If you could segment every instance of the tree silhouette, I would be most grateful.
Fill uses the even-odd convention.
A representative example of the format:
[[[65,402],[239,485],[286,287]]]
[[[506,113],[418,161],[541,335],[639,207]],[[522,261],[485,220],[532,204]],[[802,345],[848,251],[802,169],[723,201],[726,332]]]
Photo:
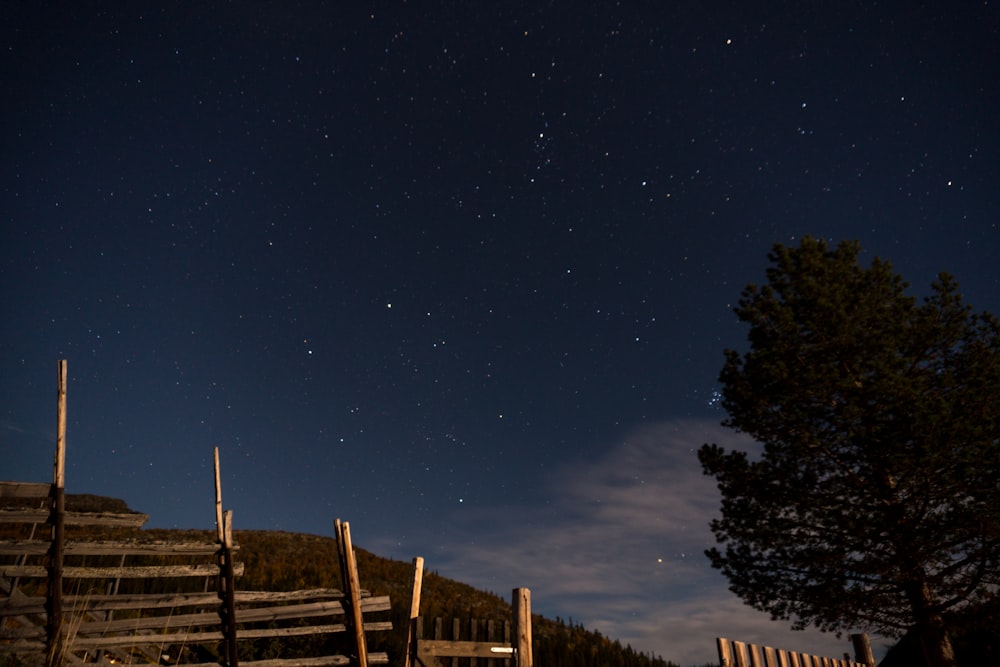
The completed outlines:
[[[867,269],[858,264],[859,243],[846,241],[831,250],[824,241],[807,238],[798,247],[774,246],[765,286],[748,285],[734,312],[750,326],[748,352],[728,351],[720,378],[727,425],[764,444],[758,459],[708,443],[698,453],[705,473],[716,478],[722,495],[721,514],[711,525],[719,545],[706,553],[728,578],[733,591],[751,605],[802,628],[810,624],[832,632],[860,628],[895,637],[910,629],[919,637],[931,666],[956,665],[949,636],[949,616],[996,599],[1000,574],[1000,327],[992,314],[973,314],[950,275],[941,274],[923,303],[904,293],[908,286],[886,261],[876,259]]]

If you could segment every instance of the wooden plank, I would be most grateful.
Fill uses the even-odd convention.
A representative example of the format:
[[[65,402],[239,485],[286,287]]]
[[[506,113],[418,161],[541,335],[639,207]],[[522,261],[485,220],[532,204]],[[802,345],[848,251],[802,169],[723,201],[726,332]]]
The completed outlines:
[[[329,599],[342,599],[346,596],[339,589],[323,588],[316,589],[305,589],[296,591],[278,592],[256,591],[244,591],[236,590],[235,599],[238,604],[256,602],[267,602],[290,601],[310,599],[316,600]],[[371,598],[370,591],[362,591],[362,597],[366,599]],[[380,596],[375,600],[389,600],[388,596]]]
[[[184,628],[198,628],[218,625],[218,614],[214,610],[210,612],[183,614],[169,614],[161,616],[146,616],[138,618],[123,619],[107,621],[92,621],[75,624],[75,631],[78,636],[89,636],[99,634],[129,632],[135,632],[145,630],[154,630]]]
[[[253,628],[249,629],[241,628],[239,632],[239,640],[297,636],[303,636],[321,634],[332,634],[348,632],[348,625],[341,623],[320,625],[287,627],[283,628]],[[391,630],[391,622],[369,622],[364,625],[366,631],[378,631]]]
[[[478,635],[478,628],[479,624],[477,619],[469,619],[469,640],[473,642],[477,642],[479,638]],[[470,660],[470,667],[477,667],[477,659],[473,656]]]
[[[222,633],[218,631],[204,631],[200,632],[186,632],[142,635],[138,636],[130,634],[126,635],[114,635],[90,637],[75,637],[72,643],[71,650],[76,651],[87,649],[136,646],[140,644],[154,644],[158,646],[172,644],[194,645],[199,644],[214,645],[222,640]]]
[[[717,638],[716,640],[718,653],[721,667],[734,667],[735,663],[731,643],[728,639],[722,638]]]
[[[63,577],[76,579],[85,578],[153,578],[186,577],[209,577],[218,575],[218,567],[214,565],[202,564],[192,565],[158,566],[100,567],[88,567],[68,566],[63,569]],[[3,567],[2,572],[3,577],[40,578],[47,576],[46,568],[42,566],[23,566],[12,565]],[[241,562],[234,564],[235,576],[241,576],[245,567]]]
[[[750,667],[747,652],[747,645],[745,642],[733,641],[732,645],[735,662],[736,667]]]
[[[49,497],[51,488],[51,484],[47,483],[21,482],[11,481],[0,481],[0,499],[24,498],[33,499],[44,499]]]
[[[26,640],[20,639],[11,643],[4,643],[4,659],[8,656],[14,656],[18,654],[24,655],[25,654],[36,656],[40,655],[45,649],[45,643],[44,638],[37,640]]]
[[[10,628],[4,627],[0,636],[6,641],[14,639],[36,639],[43,642],[46,637],[45,626],[38,625],[29,621],[25,626]]]
[[[139,513],[83,512],[66,511],[65,516],[65,526],[74,526],[128,527],[137,528],[145,524],[148,519],[148,515]],[[51,525],[50,521],[49,510],[45,509],[17,508],[5,508],[0,510],[0,523],[11,523]]]
[[[254,661],[241,661],[241,665],[249,667],[339,667],[350,664],[350,659],[344,656],[336,655],[330,656],[307,658],[273,659]],[[383,652],[369,653],[369,664],[388,664],[388,654]],[[188,667],[218,667],[218,663],[204,663],[199,665],[188,665]]]
[[[271,607],[251,608],[238,608],[236,618],[239,623],[263,622],[268,621],[286,620],[290,618],[306,618],[341,615],[345,612],[340,601],[329,601]]]
[[[418,651],[430,653],[437,657],[472,658],[501,658],[503,654],[493,651],[492,648],[499,648],[510,649],[512,645],[499,642],[441,640],[426,640],[420,639],[418,643]]]
[[[174,643],[183,643],[189,645],[219,643],[223,638],[222,631],[204,630],[206,631],[141,635],[130,634],[117,635],[83,636],[79,632],[73,642],[72,650],[76,650],[106,646],[128,646],[154,642],[158,645]],[[281,628],[242,629],[238,632],[240,640],[331,634],[346,632],[348,628],[343,624],[322,625]],[[391,622],[374,622],[365,624],[365,629],[372,631],[391,630]],[[159,617],[164,621],[170,617]],[[217,623],[217,616],[213,622]]]
[[[173,608],[191,606],[215,607],[219,604],[218,596],[214,593],[178,594],[140,594],[64,596],[64,610],[68,613],[97,612],[120,610]],[[0,616],[39,614],[44,613],[44,597],[23,597],[25,598],[0,600]]]
[[[241,665],[252,667],[340,667],[351,664],[348,657],[340,655],[329,656],[308,658],[292,659],[273,659],[254,661],[241,661]],[[188,666],[189,667],[218,667],[218,663],[205,663],[200,665]]]
[[[156,542],[146,543],[130,541],[96,541],[94,542],[66,542],[64,554],[73,556],[108,555],[167,556],[214,556],[218,549],[218,545],[211,543],[178,543]],[[11,540],[0,542],[0,555],[46,555],[49,545],[48,541],[28,540]]]
[[[219,604],[217,592],[201,593],[131,594],[64,596],[64,606],[70,613],[123,610],[171,608],[197,606],[213,607]],[[236,591],[236,601],[238,605],[255,603],[334,600],[343,599],[343,593],[336,589],[309,589],[297,591],[284,592]],[[0,600],[0,616],[12,616],[44,613],[44,597],[18,597]],[[390,596],[365,597],[362,601],[362,609],[367,612],[390,610]]]

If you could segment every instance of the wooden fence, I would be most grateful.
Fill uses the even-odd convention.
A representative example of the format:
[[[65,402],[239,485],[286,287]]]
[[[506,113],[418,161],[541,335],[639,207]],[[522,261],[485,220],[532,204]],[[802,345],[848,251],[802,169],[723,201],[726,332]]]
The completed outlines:
[[[865,635],[852,635],[857,661],[852,661],[847,656],[840,658],[821,657],[721,638],[717,638],[718,653],[721,667],[876,667]]]
[[[238,591],[235,584],[244,567],[233,559],[239,550],[232,537],[232,511],[222,511],[218,451],[215,456],[217,542],[177,544],[144,540],[131,529],[124,540],[121,530],[140,528],[148,518],[145,514],[66,511],[64,493],[66,365],[62,360],[58,370],[57,439],[53,483],[0,482],[0,630],[0,660],[52,667],[94,661],[239,665],[239,654],[258,654],[256,642],[285,641],[298,637],[320,638],[331,653],[305,659],[269,659],[242,663],[258,667],[316,667],[389,663],[386,653],[368,653],[365,632],[391,629],[391,622],[371,618],[372,613],[390,611],[388,596],[374,597],[361,589],[348,523],[336,520],[335,527],[343,590],[315,589],[286,592]],[[87,526],[86,537],[74,539],[73,531]]]
[[[530,589],[516,588],[512,590],[511,621],[500,621],[478,619],[452,619],[449,624],[439,617],[433,619],[433,631],[419,614],[419,605],[422,583],[423,559],[418,557],[413,560],[414,572],[411,593],[411,604],[404,667],[484,667],[533,667]]]
[[[13,656],[25,664],[61,665],[95,661],[212,664],[237,665],[240,652],[253,653],[254,643],[308,636],[345,634],[341,643],[362,665],[388,663],[386,653],[367,654],[365,632],[391,629],[391,622],[368,619],[375,612],[388,612],[391,603],[387,596],[374,597],[360,589],[347,523],[336,522],[339,549],[343,552],[346,593],[331,588],[280,592],[238,591],[232,583],[243,573],[243,565],[231,559],[239,546],[231,543],[231,512],[225,512],[224,544],[147,542],[136,539],[67,539],[63,545],[60,582],[48,589],[50,569],[40,562],[50,560],[51,541],[39,539],[0,539],[0,590],[0,656]],[[146,515],[66,512],[66,526],[89,526],[88,535],[101,529],[142,526]],[[48,525],[47,510],[13,509],[0,511],[0,520],[8,530],[19,524],[33,534]],[[0,500],[49,498],[49,485],[0,482]],[[293,667],[297,665],[345,665],[350,659],[339,653],[305,661],[291,659],[242,664]],[[55,592],[59,591],[62,624],[50,622]],[[160,588],[165,592],[134,592]],[[49,640],[54,625],[54,641]]]
[[[479,619],[452,619],[448,622],[438,616],[429,622],[422,617],[417,620],[417,658],[424,667],[512,667],[515,663],[516,648],[511,644],[511,622]]]

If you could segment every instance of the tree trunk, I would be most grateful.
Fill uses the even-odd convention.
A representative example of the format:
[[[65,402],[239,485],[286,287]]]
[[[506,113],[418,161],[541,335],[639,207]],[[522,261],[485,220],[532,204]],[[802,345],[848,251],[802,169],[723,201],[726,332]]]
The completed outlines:
[[[942,626],[928,628],[920,632],[920,641],[929,667],[958,667],[948,631]]]
[[[950,637],[941,613],[934,608],[934,601],[924,576],[918,578],[905,588],[915,616],[917,636],[927,667],[958,667]]]

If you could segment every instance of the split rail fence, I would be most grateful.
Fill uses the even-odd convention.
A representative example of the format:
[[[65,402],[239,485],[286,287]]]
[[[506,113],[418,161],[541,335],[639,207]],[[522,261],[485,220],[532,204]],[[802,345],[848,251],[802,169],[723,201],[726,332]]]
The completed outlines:
[[[347,523],[335,523],[346,593],[331,588],[278,592],[236,590],[234,582],[243,572],[243,565],[232,558],[239,548],[231,542],[231,512],[225,512],[221,543],[147,542],[135,539],[65,540],[60,558],[52,558],[52,541],[40,539],[0,540],[0,590],[0,656],[14,656],[24,664],[62,665],[96,661],[122,663],[134,662],[238,665],[240,649],[251,653],[253,642],[308,636],[348,634],[340,643],[362,665],[388,663],[386,653],[367,654],[366,632],[391,629],[391,622],[369,619],[374,612],[388,612],[391,603],[387,596],[375,597],[360,589]],[[144,514],[65,512],[65,527],[88,526],[88,535],[104,529],[137,528],[148,519]],[[0,512],[0,520],[8,530],[17,523],[33,534],[53,524],[47,509],[7,509]],[[50,485],[0,482],[0,499],[48,500]],[[345,655],[333,654],[307,660],[242,661],[244,665],[279,667],[345,665],[352,661]],[[53,562],[64,562],[52,587]],[[132,591],[162,589],[157,593]]]
[[[254,654],[254,642],[319,636],[324,647],[342,651],[305,659],[275,659],[242,662],[255,667],[316,667],[389,663],[386,653],[368,653],[365,632],[391,630],[391,623],[371,616],[391,609],[389,596],[374,596],[361,589],[348,522],[335,521],[339,564],[345,590],[315,589],[284,592],[236,591],[235,580],[243,573],[243,565],[233,559],[239,548],[232,540],[232,511],[222,511],[218,449],[215,453],[217,542],[198,543],[152,542],[134,537],[148,518],[145,514],[67,511],[65,505],[65,439],[66,361],[58,362],[57,442],[52,484],[0,481],[0,658],[24,665],[58,666],[88,662],[128,662],[238,665],[240,652]]]

